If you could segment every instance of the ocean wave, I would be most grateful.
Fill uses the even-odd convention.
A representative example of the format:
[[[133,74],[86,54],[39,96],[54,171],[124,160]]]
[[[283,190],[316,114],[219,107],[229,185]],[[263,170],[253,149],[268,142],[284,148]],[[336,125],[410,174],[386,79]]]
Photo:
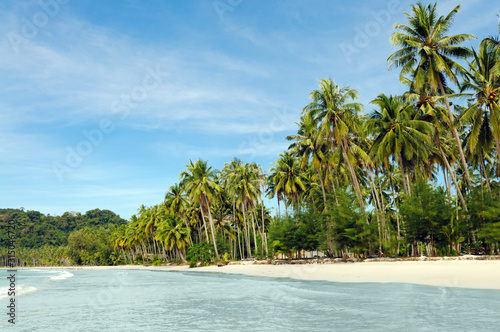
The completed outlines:
[[[19,285],[15,290],[15,295],[16,297],[30,293],[37,291],[38,289],[35,287],[27,285]],[[9,288],[10,287],[0,287],[0,300],[11,296],[8,295]]]
[[[60,274],[56,276],[51,276],[50,279],[55,280],[62,280],[67,279],[74,276],[75,275],[69,272],[65,271]]]

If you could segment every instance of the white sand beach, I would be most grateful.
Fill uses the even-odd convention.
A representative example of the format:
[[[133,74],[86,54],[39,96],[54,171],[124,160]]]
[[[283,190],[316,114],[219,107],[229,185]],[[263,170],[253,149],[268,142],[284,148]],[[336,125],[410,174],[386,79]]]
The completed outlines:
[[[313,264],[282,265],[254,264],[248,262],[234,263],[222,267],[212,266],[196,268],[191,269],[187,266],[149,266],[131,265],[110,267],[106,266],[86,267],[58,267],[58,269],[133,269],[202,272],[240,274],[255,276],[279,278],[289,278],[307,280],[321,280],[339,282],[375,282],[386,283],[390,282],[418,284],[436,286],[490,289],[500,290],[500,260],[447,259],[445,258],[432,261],[369,261],[353,263]]]
[[[389,282],[408,283],[437,286],[491,289],[500,290],[500,260],[440,260],[436,261],[410,261],[345,263],[323,264],[287,265],[229,265],[222,267],[213,266],[191,269],[195,271],[244,274],[254,276],[290,278],[308,280],[324,280],[338,282],[376,282],[385,283]]]

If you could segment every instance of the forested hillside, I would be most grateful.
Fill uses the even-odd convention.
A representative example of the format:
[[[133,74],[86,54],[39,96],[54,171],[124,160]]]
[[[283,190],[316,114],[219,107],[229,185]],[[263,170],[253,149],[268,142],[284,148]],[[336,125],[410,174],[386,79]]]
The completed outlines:
[[[60,216],[45,215],[37,211],[30,210],[26,211],[22,209],[0,209],[0,265],[5,265],[7,260],[6,252],[8,247],[7,236],[8,225],[14,225],[16,235],[15,248],[16,258],[20,265],[28,264],[33,265],[61,264],[74,263],[78,264],[85,263],[90,264],[95,263],[110,264],[109,258],[113,249],[112,240],[107,237],[115,228],[128,222],[112,211],[96,209],[88,211],[84,214],[73,212],[67,212]]]

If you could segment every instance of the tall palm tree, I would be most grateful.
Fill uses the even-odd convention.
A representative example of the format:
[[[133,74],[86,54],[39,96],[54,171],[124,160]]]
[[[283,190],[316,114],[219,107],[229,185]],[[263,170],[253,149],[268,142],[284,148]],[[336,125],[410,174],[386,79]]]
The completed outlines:
[[[461,121],[471,121],[472,125],[469,136],[469,148],[473,152],[481,138],[494,138],[497,152],[497,160],[500,161],[500,109],[499,105],[500,91],[500,63],[499,58],[500,50],[495,48],[484,40],[479,46],[479,52],[473,49],[473,61],[469,63],[469,69],[465,77],[465,81],[462,86],[462,91],[472,91],[474,94],[475,102],[465,111],[461,117]]]
[[[240,218],[238,218],[240,214],[236,209],[236,200],[237,196],[235,191],[236,191],[237,184],[233,182],[239,172],[243,166],[242,160],[238,158],[235,158],[228,163],[225,163],[223,168],[221,171],[221,185],[227,193],[231,196],[232,210],[232,219],[233,227],[236,233],[236,237],[238,241],[240,250],[240,257],[244,259],[244,253],[241,249],[240,234]],[[250,256],[251,254],[251,250],[248,245],[247,248]],[[235,243],[235,248],[234,250],[236,254],[236,240]],[[245,240],[245,237],[242,239]]]
[[[418,155],[427,160],[428,151],[430,144],[430,135],[432,128],[430,124],[424,121],[418,120],[413,117],[414,110],[412,105],[405,103],[401,97],[395,96],[388,96],[381,94],[370,103],[378,106],[379,110],[375,110],[371,115],[365,124],[367,132],[373,133],[375,137],[370,152],[379,160],[383,161],[388,169],[388,160],[391,155],[398,164],[402,173],[404,187],[406,192],[409,192],[410,188],[408,181],[406,161],[410,161]]]
[[[322,165],[326,158],[324,153],[325,143],[319,132],[311,112],[302,115],[297,135],[292,135],[285,137],[288,141],[296,141],[290,145],[288,149],[302,158],[301,168],[304,169],[311,157],[312,161],[312,165],[317,172],[319,177],[319,181],[321,186],[324,204],[324,210],[327,211],[326,195],[324,182],[321,171]]]
[[[171,186],[165,196],[164,204],[167,210],[182,218],[184,222],[186,227],[189,228],[186,215],[186,209],[189,204],[188,198],[187,198],[183,188],[180,184],[176,183]],[[190,243],[192,243],[192,240],[190,236]]]
[[[219,261],[219,256],[216,242],[214,225],[210,208],[210,203],[212,199],[220,189],[219,185],[213,180],[214,176],[214,172],[211,167],[209,167],[206,161],[199,160],[195,162],[190,161],[186,169],[180,174],[181,184],[185,189],[189,196],[192,202],[197,202],[200,206],[202,217],[205,227],[206,233],[206,224],[204,214],[204,209],[206,209],[208,213],[212,239],[217,259]],[[206,237],[208,242],[208,233]]]
[[[249,213],[252,224],[255,251],[257,251],[257,240],[254,216],[252,213],[256,206],[258,198],[260,197],[260,189],[261,179],[256,164],[245,164],[235,169],[228,182],[232,184],[233,191],[236,196],[237,205],[241,206],[244,220],[244,224],[246,224],[246,219],[247,213]]]
[[[306,191],[304,172],[300,166],[301,161],[297,158],[293,157],[290,152],[286,152],[280,154],[276,162],[273,163],[268,180],[270,183],[269,187],[272,188],[270,198],[279,193],[285,198],[285,207],[287,208],[289,202],[295,203],[295,208],[298,209],[300,205],[300,197],[302,192]]]
[[[459,10],[460,6],[456,6],[447,16],[437,16],[437,4],[424,6],[421,2],[412,6],[412,13],[404,13],[408,19],[408,25],[398,24],[394,27],[396,31],[391,36],[391,43],[400,49],[392,54],[388,59],[389,68],[402,66],[400,78],[403,82],[406,74],[411,74],[412,91],[427,84],[434,90],[439,92],[442,96],[446,96],[446,78],[455,84],[459,84],[456,73],[458,71],[465,74],[465,70],[452,58],[468,58],[471,54],[470,50],[458,45],[464,42],[476,38],[469,34],[446,35],[451,28],[454,18]],[[456,142],[462,165],[469,187],[471,187],[470,175],[458,132],[454,124],[454,116],[448,101],[445,97],[444,101],[449,114],[450,126]]]
[[[361,128],[361,120],[358,114],[363,108],[360,103],[354,102],[359,98],[357,91],[347,86],[343,87],[338,86],[333,80],[329,79],[320,79],[319,89],[311,92],[310,95],[312,102],[303,109],[303,113],[311,113],[311,116],[320,124],[320,132],[329,142],[332,152],[338,148],[342,153],[345,163],[349,170],[354,190],[357,196],[360,206],[363,207],[364,203],[359,182],[353,165],[356,161],[353,154],[351,153],[351,149],[361,150],[354,143],[352,139],[352,135],[358,135]]]
[[[443,105],[446,98],[453,98],[461,95],[450,94],[446,96],[436,95],[436,91],[432,89],[428,83],[420,86],[412,86],[412,81],[406,78],[404,82],[410,90],[404,95],[406,101],[413,104],[416,110],[415,114],[415,118],[430,123],[433,129],[431,136],[432,145],[429,150],[430,154],[429,163],[436,163],[442,166],[443,170],[443,174],[446,184],[446,170],[452,179],[456,189],[456,192],[460,199],[464,210],[467,211],[466,202],[456,177],[456,173],[453,167],[455,163],[456,147],[449,133],[449,127],[450,123],[448,114],[446,109]]]

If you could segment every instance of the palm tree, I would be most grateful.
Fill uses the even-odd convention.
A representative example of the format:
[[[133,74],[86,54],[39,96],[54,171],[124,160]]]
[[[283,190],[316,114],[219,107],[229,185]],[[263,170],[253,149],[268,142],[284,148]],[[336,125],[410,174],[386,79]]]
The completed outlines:
[[[246,218],[249,213],[252,223],[255,251],[257,251],[257,240],[255,224],[254,211],[256,204],[261,192],[260,190],[261,178],[256,164],[245,164],[238,167],[230,174],[228,181],[232,187],[232,192],[235,196],[237,205],[241,207],[245,226],[247,223]],[[249,239],[247,239],[247,249],[251,248],[250,247]],[[248,255],[251,255],[250,250]]]
[[[469,70],[465,77],[465,81],[462,86],[462,91],[470,90],[474,92],[475,102],[465,111],[461,117],[461,121],[471,121],[472,125],[469,136],[468,142],[471,152],[474,152],[480,139],[494,139],[497,152],[497,160],[500,161],[500,109],[499,105],[500,89],[500,63],[499,58],[500,50],[493,47],[484,40],[480,45],[479,52],[473,49],[473,61],[469,63]],[[488,143],[483,141],[483,145]]]
[[[405,95],[406,100],[414,105],[416,109],[415,118],[427,122],[431,124],[433,129],[431,136],[433,145],[429,148],[431,155],[429,159],[429,163],[436,163],[442,166],[444,179],[446,184],[446,170],[451,178],[456,188],[456,192],[460,199],[464,210],[467,211],[466,201],[457,180],[455,171],[452,166],[456,160],[456,150],[449,134],[449,125],[450,123],[447,111],[442,105],[447,97],[455,97],[460,95],[449,95],[445,96],[435,95],[435,92],[428,83],[421,86],[412,88],[412,81],[406,78],[404,82],[410,90]],[[451,195],[449,188],[448,193]]]
[[[225,163],[223,168],[221,172],[221,185],[227,193],[231,196],[232,210],[232,219],[233,227],[236,232],[236,235],[238,242],[240,250],[240,257],[244,259],[244,253],[241,249],[239,220],[238,218],[239,214],[236,208],[236,195],[235,191],[236,187],[234,183],[232,182],[236,177],[239,171],[243,165],[243,163],[239,158],[235,158],[228,163]],[[235,243],[235,248],[234,250],[236,254],[236,240]],[[251,250],[250,251],[247,246],[249,254]]]
[[[437,4],[424,6],[421,2],[412,6],[412,14],[404,12],[408,19],[408,25],[400,24],[395,24],[395,31],[391,36],[391,43],[400,49],[392,54],[388,59],[389,68],[396,67],[402,67],[400,75],[401,82],[405,80],[405,75],[411,74],[411,90],[416,90],[427,84],[434,90],[439,92],[442,96],[446,96],[446,86],[445,77],[458,86],[457,71],[464,73],[466,71],[452,58],[466,58],[472,54],[468,48],[457,45],[476,37],[469,34],[459,34],[451,36],[446,35],[452,25],[455,16],[459,10],[460,6],[455,7],[447,16],[438,16],[436,8]],[[469,187],[471,187],[470,177],[466,160],[462,148],[460,138],[454,124],[454,118],[448,99],[443,98],[448,111],[450,124],[458,149],[462,165]]]
[[[269,188],[271,188],[270,197],[273,197],[278,194],[285,198],[285,207],[287,210],[288,202],[294,202],[298,213],[299,202],[300,196],[302,192],[306,191],[306,187],[303,182],[305,182],[304,173],[300,166],[301,161],[297,158],[295,158],[288,152],[280,153],[278,160],[273,163],[268,180],[270,183]]]
[[[169,211],[182,218],[184,222],[186,227],[189,228],[187,221],[186,214],[186,209],[189,204],[188,199],[185,194],[184,189],[180,184],[176,183],[171,186],[165,196],[164,203],[165,206]],[[190,242],[192,245],[192,240],[190,236]]]
[[[167,214],[165,218],[158,226],[158,230],[156,235],[156,239],[164,243],[166,248],[169,250],[176,248],[181,260],[185,261],[185,257],[183,254],[190,239],[190,229],[186,227],[184,223],[179,216],[176,216],[172,214]]]
[[[219,259],[215,234],[215,230],[210,208],[210,202],[212,199],[220,189],[219,185],[213,181],[214,175],[214,171],[212,171],[212,167],[209,167],[206,161],[199,160],[194,163],[191,160],[187,166],[186,164],[187,169],[180,173],[181,182],[189,196],[192,202],[197,202],[200,206],[202,217],[204,223],[207,240],[208,242],[208,236],[204,213],[204,209],[206,209],[208,213],[212,239],[217,259],[218,261]]]
[[[358,99],[358,92],[346,86],[341,88],[332,79],[321,79],[319,86],[319,90],[315,90],[310,93],[310,97],[313,101],[303,109],[303,113],[311,113],[311,115],[320,126],[320,132],[327,140],[330,144],[332,152],[339,148],[343,156],[345,164],[347,165],[360,206],[363,207],[364,203],[359,182],[353,164],[356,160],[351,152],[352,148],[359,151],[361,150],[353,143],[352,136],[359,133],[361,126],[361,121],[358,114],[363,108],[361,104],[354,101]]]
[[[324,141],[318,131],[315,121],[310,112],[302,115],[297,135],[292,135],[285,137],[288,141],[296,141],[290,145],[289,150],[293,151],[297,156],[302,158],[301,168],[304,169],[308,162],[310,157],[312,157],[312,165],[317,172],[319,177],[319,181],[321,186],[324,204],[324,209],[327,213],[326,195],[324,182],[321,171],[322,165],[325,159],[325,156],[323,152],[325,146]]]
[[[410,191],[409,178],[407,174],[407,168],[406,164],[418,155],[427,160],[428,151],[430,144],[431,125],[427,122],[415,119],[413,117],[414,110],[412,105],[405,103],[401,97],[380,94],[370,103],[378,106],[380,110],[375,110],[365,124],[366,131],[374,134],[375,138],[370,151],[378,160],[383,161],[388,169],[388,158],[392,155],[399,165],[402,175],[404,187],[407,193]]]

